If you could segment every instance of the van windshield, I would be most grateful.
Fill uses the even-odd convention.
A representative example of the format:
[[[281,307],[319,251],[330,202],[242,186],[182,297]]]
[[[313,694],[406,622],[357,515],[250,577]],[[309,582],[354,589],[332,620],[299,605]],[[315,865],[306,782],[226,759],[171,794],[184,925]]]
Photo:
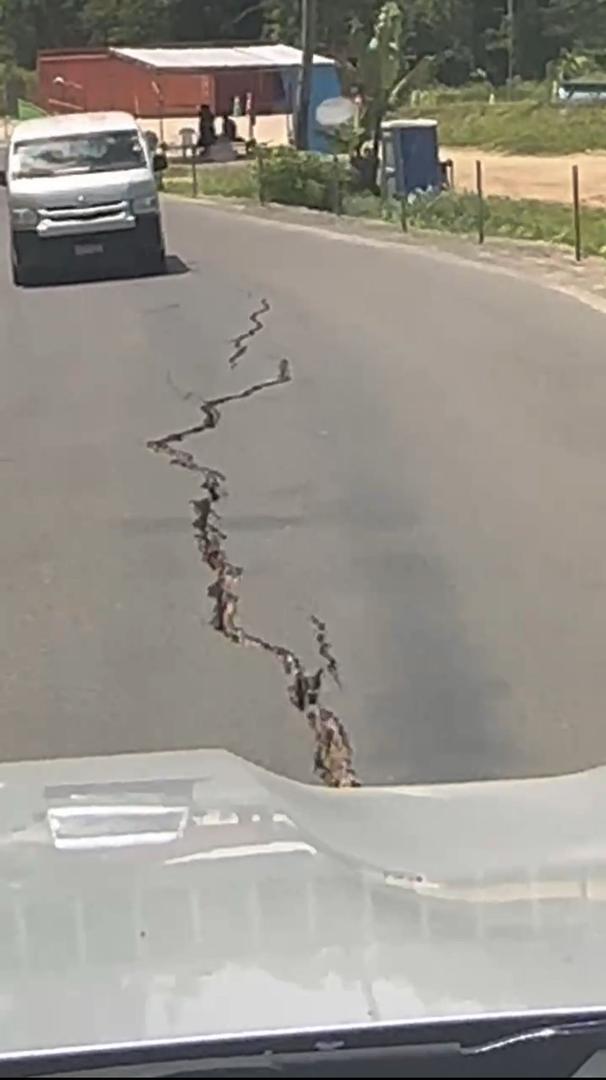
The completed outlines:
[[[13,177],[18,178],[77,174],[141,168],[146,164],[144,148],[136,131],[109,131],[16,142],[14,150]]]

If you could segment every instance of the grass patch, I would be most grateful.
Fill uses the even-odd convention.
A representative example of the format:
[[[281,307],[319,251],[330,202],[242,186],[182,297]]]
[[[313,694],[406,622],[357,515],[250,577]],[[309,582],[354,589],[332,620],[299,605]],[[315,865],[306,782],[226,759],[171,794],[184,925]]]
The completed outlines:
[[[206,164],[197,166],[198,193],[202,195],[238,198],[255,198],[258,194],[258,183],[254,163],[249,161],[220,165]],[[189,165],[175,165],[165,174],[164,188],[167,192],[184,196],[192,196],[192,171]]]
[[[490,236],[546,242],[574,246],[574,231],[571,207],[534,200],[517,200],[499,197],[488,197],[484,204],[486,237]],[[433,198],[421,197],[406,206],[409,225],[414,228],[435,230],[464,235],[477,235],[478,204],[476,195],[445,192]],[[583,253],[590,255],[606,256],[606,215],[600,209],[586,208],[581,212]],[[358,217],[387,219],[397,223],[400,218],[400,206],[395,202],[383,209],[377,197],[370,195],[356,195],[345,198],[345,213]]]
[[[606,149],[606,105],[591,105],[561,106],[534,101],[485,103],[470,101],[452,101],[402,111],[401,115],[413,117],[430,116],[438,120],[440,143],[449,146],[468,146],[511,153],[536,154],[563,154]]]
[[[512,89],[504,85],[495,87],[485,82],[470,82],[458,87],[449,87],[439,84],[421,91],[419,105],[426,109],[433,106],[453,102],[488,102],[492,94],[499,101],[505,102],[518,101],[534,101],[546,103],[551,101],[552,84],[548,81],[524,81],[515,79]]]

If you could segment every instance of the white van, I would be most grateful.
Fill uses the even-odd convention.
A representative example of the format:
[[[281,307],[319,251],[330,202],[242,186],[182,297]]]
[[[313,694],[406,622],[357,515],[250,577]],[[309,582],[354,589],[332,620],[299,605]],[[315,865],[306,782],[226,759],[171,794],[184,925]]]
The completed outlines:
[[[153,155],[134,117],[122,112],[95,112],[51,116],[22,122],[16,126],[11,138],[6,165],[1,177],[7,186],[13,275],[16,284],[26,284],[82,266],[118,264],[143,273],[159,273],[165,268],[165,252],[155,172],[167,164],[163,155]]]

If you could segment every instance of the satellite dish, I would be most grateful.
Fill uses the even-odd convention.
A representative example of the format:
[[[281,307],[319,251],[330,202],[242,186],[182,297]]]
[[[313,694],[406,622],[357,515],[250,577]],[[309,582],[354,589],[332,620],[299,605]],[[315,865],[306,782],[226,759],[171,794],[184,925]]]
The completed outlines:
[[[355,106],[350,99],[343,97],[328,98],[319,104],[316,110],[316,121],[319,126],[327,130],[333,130],[352,121],[356,112]]]

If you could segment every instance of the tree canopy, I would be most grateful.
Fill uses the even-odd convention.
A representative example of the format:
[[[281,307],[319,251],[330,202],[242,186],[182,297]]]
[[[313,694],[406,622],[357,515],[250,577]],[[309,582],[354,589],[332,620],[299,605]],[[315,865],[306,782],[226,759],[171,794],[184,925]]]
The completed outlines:
[[[300,43],[300,0],[0,0],[0,50],[4,57],[23,66],[33,67],[38,49],[101,44],[156,44],[170,42],[199,42],[277,40]],[[453,85],[467,80],[475,71],[484,70],[493,82],[500,83],[506,78],[508,37],[507,0],[398,0],[402,15],[401,47],[407,66],[428,55],[436,56],[438,78]],[[566,50],[606,51],[606,0],[514,0],[514,71],[523,78],[542,78],[546,64]],[[318,0],[318,47],[344,61],[352,58],[351,43],[360,31],[371,34],[382,0]]]

